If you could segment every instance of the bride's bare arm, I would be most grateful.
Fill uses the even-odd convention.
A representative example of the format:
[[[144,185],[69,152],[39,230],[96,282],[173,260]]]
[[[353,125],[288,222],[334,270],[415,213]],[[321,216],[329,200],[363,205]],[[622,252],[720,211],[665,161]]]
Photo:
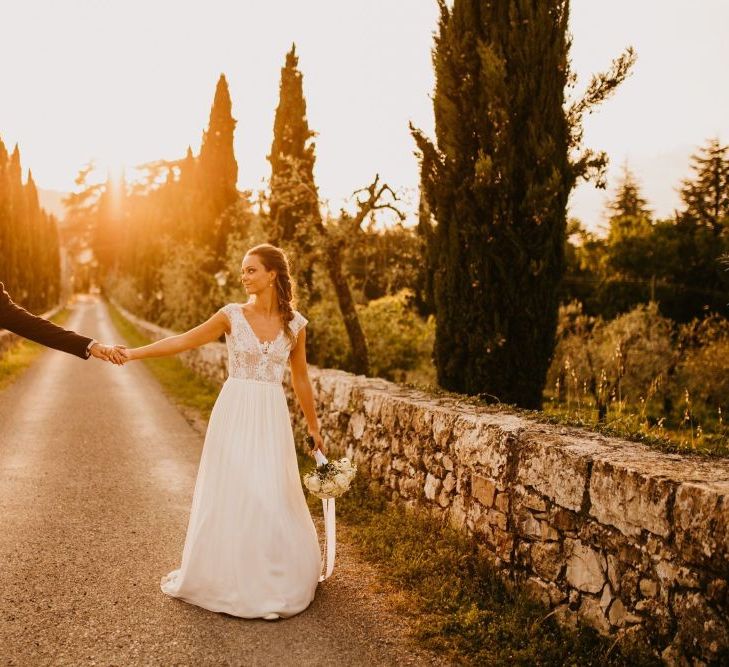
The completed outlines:
[[[183,333],[165,338],[145,346],[126,350],[126,357],[130,360],[173,355],[217,340],[221,335],[229,330],[229,320],[223,312],[219,311],[205,322]]]
[[[318,448],[324,453],[323,441],[319,429],[312,389],[308,373],[305,348],[306,336],[306,329],[304,326],[297,335],[297,341],[290,354],[290,362],[292,385],[307,422],[309,432],[313,437]]]

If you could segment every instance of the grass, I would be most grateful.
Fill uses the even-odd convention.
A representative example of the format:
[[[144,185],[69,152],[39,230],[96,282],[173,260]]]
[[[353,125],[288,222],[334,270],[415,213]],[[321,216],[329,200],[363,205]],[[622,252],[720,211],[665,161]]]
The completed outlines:
[[[0,358],[0,390],[4,389],[16,380],[46,348],[39,344],[22,338],[20,341],[8,349]],[[59,325],[63,325],[70,314],[64,309],[51,318],[51,321]]]
[[[597,410],[588,405],[576,408],[545,399],[544,410],[529,410],[483,398],[477,395],[471,396],[445,390],[430,382],[413,382],[400,383],[404,387],[421,391],[440,397],[453,399],[464,404],[517,414],[537,422],[583,428],[605,435],[642,443],[664,452],[707,457],[729,457],[729,429],[723,427],[717,432],[703,432],[695,425],[684,428],[669,428],[652,426],[637,412],[632,412],[626,409],[620,411],[610,410],[607,421],[599,422],[597,418]]]
[[[438,522],[421,510],[409,511],[389,501],[383,492],[371,489],[366,475],[359,474],[348,493],[337,500],[338,519],[350,526],[361,555],[376,567],[381,577],[395,585],[414,601],[415,640],[463,665],[649,665],[660,664],[637,645],[617,645],[588,628],[572,631],[560,627],[546,609],[528,598],[518,587],[507,586],[479,553],[476,541],[464,534]],[[176,359],[149,360],[150,367],[171,397],[191,407],[198,406],[207,417],[216,392],[213,388],[201,390],[205,383]],[[111,306],[114,324],[132,345],[144,344],[147,340]],[[315,463],[299,450],[299,467],[303,473]],[[321,501],[308,493],[307,500],[312,511],[320,511]],[[297,428],[297,439],[304,441]]]
[[[160,357],[162,358],[144,359],[143,362],[160,383],[169,397],[181,405],[197,412],[207,421],[220,390],[215,384],[201,377],[182,364],[179,359],[172,357]],[[152,340],[140,333],[136,327],[122,316],[120,312],[111,304],[107,303],[111,318],[114,325],[131,348],[149,344]]]

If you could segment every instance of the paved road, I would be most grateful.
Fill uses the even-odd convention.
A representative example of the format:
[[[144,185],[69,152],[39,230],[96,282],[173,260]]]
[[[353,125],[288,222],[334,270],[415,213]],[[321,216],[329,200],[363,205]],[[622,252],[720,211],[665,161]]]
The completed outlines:
[[[179,564],[203,439],[164,396],[157,383],[142,365],[132,364],[120,368],[93,360],[85,361],[54,351],[46,351],[16,382],[0,394],[0,665],[345,665],[444,664],[408,646],[401,621],[376,594],[377,582],[346,541],[341,544],[334,576],[319,586],[315,602],[294,618],[273,622],[239,619],[205,610],[165,596],[159,589],[159,578]],[[67,326],[103,340],[119,340],[102,303],[88,299],[79,301]]]

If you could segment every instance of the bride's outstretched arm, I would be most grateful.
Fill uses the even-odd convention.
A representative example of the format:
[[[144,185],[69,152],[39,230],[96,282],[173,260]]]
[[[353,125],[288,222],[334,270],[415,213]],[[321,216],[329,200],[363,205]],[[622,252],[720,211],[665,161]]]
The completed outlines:
[[[128,360],[174,355],[189,349],[195,348],[218,339],[224,332],[228,331],[228,319],[223,312],[219,311],[205,322],[186,332],[159,340],[151,344],[136,348],[132,348],[125,351]]]

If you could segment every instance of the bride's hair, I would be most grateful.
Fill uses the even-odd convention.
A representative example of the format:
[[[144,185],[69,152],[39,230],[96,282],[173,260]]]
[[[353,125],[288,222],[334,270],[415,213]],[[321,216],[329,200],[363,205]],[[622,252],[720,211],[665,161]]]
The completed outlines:
[[[296,301],[295,293],[296,289],[295,283],[291,276],[287,257],[282,249],[268,243],[262,243],[248,250],[246,254],[258,256],[267,271],[275,270],[277,274],[275,281],[276,292],[284,333],[293,347],[295,343],[295,338],[289,327],[289,323],[293,320]]]

